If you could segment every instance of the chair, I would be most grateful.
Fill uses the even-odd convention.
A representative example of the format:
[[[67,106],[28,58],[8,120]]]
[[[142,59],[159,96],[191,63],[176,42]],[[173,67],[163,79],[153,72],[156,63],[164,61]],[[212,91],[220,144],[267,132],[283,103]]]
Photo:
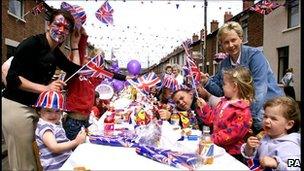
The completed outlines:
[[[37,171],[43,171],[43,167],[41,165],[39,154],[39,149],[36,142],[37,141],[33,141],[32,145],[35,158],[37,167]]]

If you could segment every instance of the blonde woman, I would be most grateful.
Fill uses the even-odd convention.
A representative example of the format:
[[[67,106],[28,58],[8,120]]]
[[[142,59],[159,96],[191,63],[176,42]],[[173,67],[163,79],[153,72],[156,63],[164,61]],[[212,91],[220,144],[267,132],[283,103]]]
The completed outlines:
[[[254,132],[258,132],[262,128],[263,110],[263,105],[266,100],[271,99],[275,97],[284,95],[284,93],[278,86],[272,70],[267,60],[262,51],[256,48],[250,47],[242,44],[243,34],[242,28],[239,23],[233,21],[225,23],[219,30],[218,33],[218,41],[225,53],[229,56],[220,62],[217,72],[214,76],[208,78],[207,74],[203,74],[202,83],[206,90],[212,94],[219,97],[224,95],[223,84],[223,75],[222,70],[240,65],[249,69],[252,75],[253,79],[253,83],[255,90],[255,101],[253,102],[251,107],[253,119]]]

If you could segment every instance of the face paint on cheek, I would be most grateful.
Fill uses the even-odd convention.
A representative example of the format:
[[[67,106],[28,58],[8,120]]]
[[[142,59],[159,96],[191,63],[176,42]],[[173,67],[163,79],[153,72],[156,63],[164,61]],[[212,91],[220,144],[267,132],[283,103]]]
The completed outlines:
[[[51,38],[58,43],[60,43],[64,42],[67,37],[69,33],[68,29],[67,28],[71,27],[70,26],[64,18],[62,16],[56,19],[55,19],[51,25],[50,32]]]
[[[58,43],[60,43],[64,42],[67,36],[66,34],[62,34],[59,30],[58,28],[54,27],[53,26],[50,30],[50,35],[52,39]]]

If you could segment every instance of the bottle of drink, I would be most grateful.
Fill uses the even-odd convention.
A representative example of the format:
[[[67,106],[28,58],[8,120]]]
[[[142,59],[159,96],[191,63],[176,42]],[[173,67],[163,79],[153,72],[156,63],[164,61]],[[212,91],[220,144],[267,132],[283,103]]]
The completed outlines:
[[[202,159],[202,163],[205,165],[208,164],[212,164],[214,159],[214,145],[212,141],[211,142],[210,128],[206,126],[204,126],[203,129],[203,133],[201,139],[199,143],[198,152]]]
[[[190,117],[190,127],[193,129],[199,129],[198,122],[196,118],[196,114],[195,113],[192,109],[191,112],[189,119]]]
[[[108,114],[104,120],[104,134],[107,135],[112,135],[114,131],[114,120],[115,122],[114,115],[113,117],[111,113],[109,116]]]

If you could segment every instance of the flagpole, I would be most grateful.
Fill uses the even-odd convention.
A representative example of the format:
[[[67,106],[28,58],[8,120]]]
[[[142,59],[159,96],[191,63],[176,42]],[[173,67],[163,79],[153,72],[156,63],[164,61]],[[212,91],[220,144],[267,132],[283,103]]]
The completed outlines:
[[[67,79],[64,81],[66,83],[74,76],[85,67],[96,58],[99,54],[94,57],[88,62],[79,69]]]
[[[205,64],[206,64],[207,56],[206,46],[207,42],[206,43],[207,37],[207,8],[208,4],[207,0],[204,0],[204,37],[203,52],[203,57],[202,55],[203,61],[202,59],[203,70],[206,71]]]

